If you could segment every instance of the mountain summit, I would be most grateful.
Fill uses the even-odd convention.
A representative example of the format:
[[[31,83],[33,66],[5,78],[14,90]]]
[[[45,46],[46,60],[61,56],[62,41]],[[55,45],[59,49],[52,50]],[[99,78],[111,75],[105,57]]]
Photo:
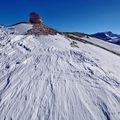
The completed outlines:
[[[31,12],[33,13],[30,13],[29,20],[28,22],[20,22],[9,27],[8,28],[13,30],[13,29],[19,33],[17,34],[28,34],[43,35],[41,34],[48,35],[49,34],[54,35],[60,32],[58,32],[58,31],[52,28],[51,28],[44,24],[44,23],[41,16],[35,12]]]
[[[0,120],[120,120],[120,64],[120,47],[110,43],[101,40],[94,37],[83,34],[77,33],[62,33],[57,32],[43,24],[39,15],[32,13],[30,16],[30,22],[25,23],[21,23],[8,27],[1,26],[0,29]]]
[[[31,13],[30,14],[30,20],[29,20],[32,25],[33,23],[33,29],[32,29],[28,31],[27,32],[31,34],[34,34],[32,33],[37,34],[56,34],[57,32],[57,31],[51,28],[50,28],[43,24],[42,17],[38,14],[34,12],[33,12]]]

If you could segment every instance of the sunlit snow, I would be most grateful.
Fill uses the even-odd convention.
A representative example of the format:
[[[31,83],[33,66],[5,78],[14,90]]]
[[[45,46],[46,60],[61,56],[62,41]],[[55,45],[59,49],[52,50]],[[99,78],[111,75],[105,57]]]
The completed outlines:
[[[42,35],[38,36],[30,35],[10,35],[8,31],[4,28],[1,28],[0,31],[0,120],[120,120],[120,56],[112,53],[99,47],[86,43],[79,42],[66,37],[63,35]],[[71,46],[72,41],[76,42],[76,46]],[[106,43],[106,48],[110,45]],[[99,44],[99,41],[96,43]]]

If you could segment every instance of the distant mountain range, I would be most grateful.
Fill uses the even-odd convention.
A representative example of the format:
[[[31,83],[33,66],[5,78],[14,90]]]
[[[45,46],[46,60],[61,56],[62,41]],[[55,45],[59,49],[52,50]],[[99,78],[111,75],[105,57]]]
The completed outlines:
[[[102,40],[110,42],[115,44],[120,45],[120,35],[112,33],[113,32],[110,31],[106,32],[102,32],[96,33],[91,36],[93,36]]]

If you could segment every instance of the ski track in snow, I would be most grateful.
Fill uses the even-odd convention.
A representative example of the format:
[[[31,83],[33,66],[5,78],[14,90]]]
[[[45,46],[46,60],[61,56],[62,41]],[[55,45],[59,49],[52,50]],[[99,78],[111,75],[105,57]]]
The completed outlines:
[[[18,36],[20,35],[11,37],[11,41],[4,45],[6,46],[0,48],[0,120],[120,120],[120,83],[119,76],[115,77],[118,73],[113,74],[118,70],[114,68],[111,68],[112,73],[110,74],[108,68],[101,64],[103,60],[107,61],[105,57],[104,59],[98,54],[103,52],[107,55],[116,57],[116,64],[110,63],[116,66],[117,63],[120,70],[120,64],[119,66],[120,59],[119,57],[99,48],[95,47],[91,45],[86,45],[82,43],[78,43],[79,48],[72,48],[69,41],[64,37],[59,35],[55,36],[41,36],[40,38],[33,36]],[[93,53],[95,48],[98,53]]]

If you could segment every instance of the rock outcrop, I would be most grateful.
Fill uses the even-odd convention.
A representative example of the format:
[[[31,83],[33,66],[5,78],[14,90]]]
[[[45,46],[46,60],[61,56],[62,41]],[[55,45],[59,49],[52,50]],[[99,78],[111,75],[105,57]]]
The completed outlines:
[[[38,14],[34,12],[30,13],[30,15],[29,21],[32,25],[33,23],[33,29],[30,30],[26,33],[29,34],[33,34],[37,35],[44,34],[49,34],[53,35],[59,33],[58,31],[51,28],[45,25],[42,21],[42,17]]]
[[[29,18],[30,23],[35,24],[37,24],[40,23],[38,24],[42,23],[42,17],[38,14],[34,12],[33,12],[31,13],[30,14],[30,20]]]

